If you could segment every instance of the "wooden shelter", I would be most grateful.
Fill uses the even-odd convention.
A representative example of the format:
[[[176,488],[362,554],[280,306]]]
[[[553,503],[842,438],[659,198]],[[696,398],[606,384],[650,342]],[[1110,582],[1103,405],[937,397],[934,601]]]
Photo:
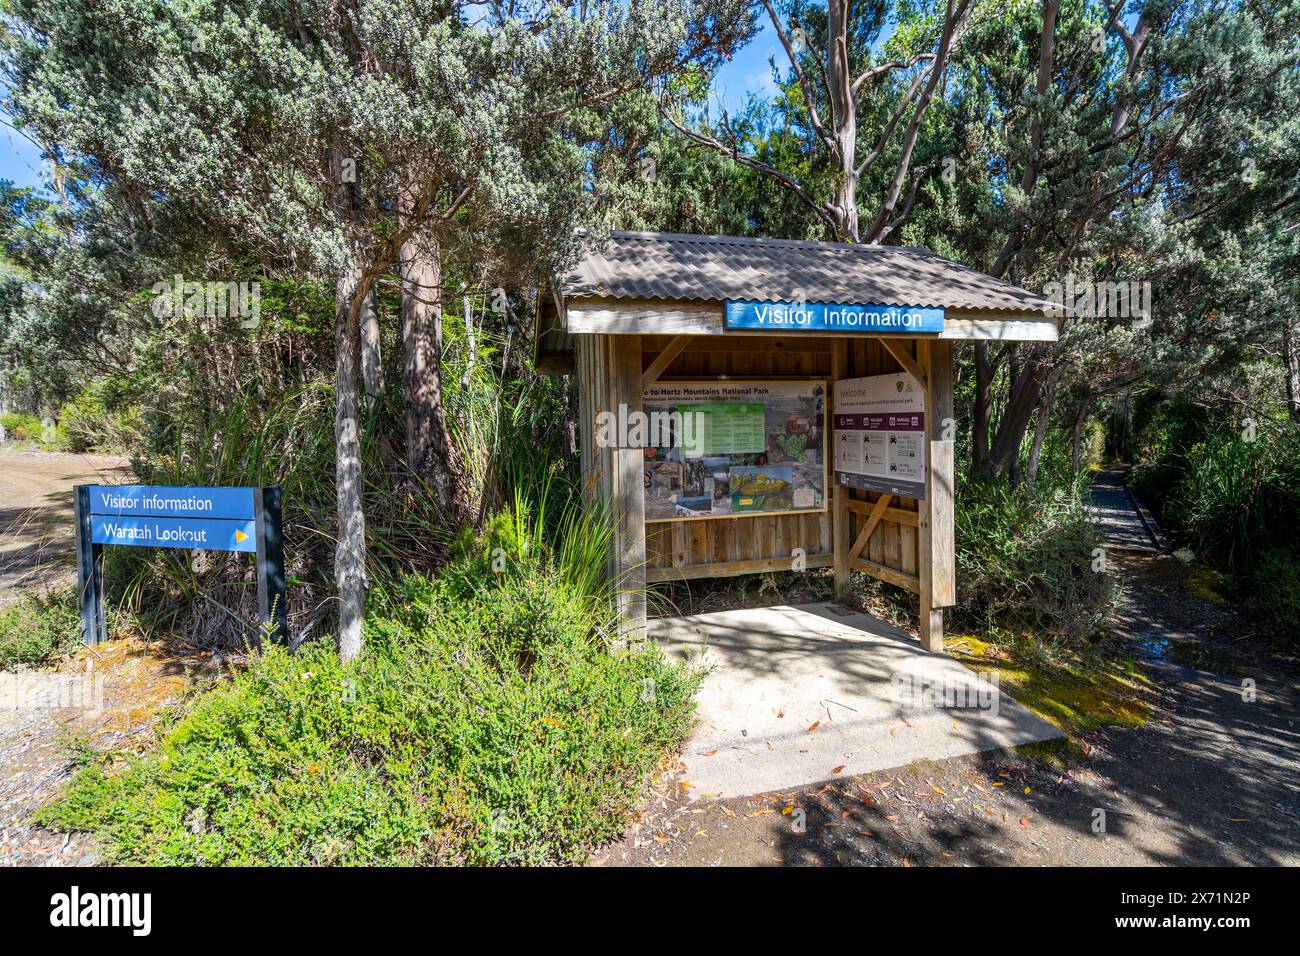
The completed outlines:
[[[921,249],[710,236],[617,232],[541,293],[535,353],[539,369],[574,375],[578,392],[582,469],[591,502],[608,502],[617,530],[609,574],[618,582],[623,631],[633,637],[645,629],[645,587],[656,582],[796,569],[833,568],[837,592],[847,587],[850,571],[859,571],[919,594],[921,643],[930,651],[942,650],[943,608],[955,604],[952,346],[959,340],[1056,340],[1057,306],[1036,295]],[[636,427],[659,412],[669,418],[670,438],[648,436]]]

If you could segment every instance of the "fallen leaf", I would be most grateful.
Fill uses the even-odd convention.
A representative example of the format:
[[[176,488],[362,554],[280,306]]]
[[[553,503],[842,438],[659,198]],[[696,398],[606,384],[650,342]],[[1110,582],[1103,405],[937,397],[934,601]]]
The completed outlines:
[[[941,795],[945,795],[945,792],[941,789],[937,787],[930,783],[929,786],[936,794]]]
[[[771,808],[762,808],[746,814],[747,817],[755,817],[763,815],[773,814],[775,811]]]
[[[697,786],[687,781],[682,781],[680,785],[683,792],[687,792],[691,790],[696,788]]]
[[[838,774],[842,772],[845,766],[846,765],[840,765],[832,768],[831,772],[834,774]]]
[[[697,755],[702,756],[712,756],[717,753],[717,749],[714,748],[707,751],[697,752]]]
[[[782,815],[790,815],[794,809],[794,805],[788,805],[782,809]]]
[[[1029,823],[1029,817],[1021,817],[1019,820],[1020,825],[1028,827]]]
[[[820,725],[820,720],[813,723],[807,728],[808,732],[813,732],[817,730]]]
[[[729,807],[723,806],[719,809],[726,815],[733,818],[737,816]]]

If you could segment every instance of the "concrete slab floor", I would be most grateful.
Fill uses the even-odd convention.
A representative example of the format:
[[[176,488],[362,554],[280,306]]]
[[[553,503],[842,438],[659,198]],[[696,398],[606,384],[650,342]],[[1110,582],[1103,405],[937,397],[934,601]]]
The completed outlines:
[[[697,724],[682,754],[692,799],[744,796],[932,760],[1010,747],[1062,736],[1057,729],[999,692],[994,678],[970,670],[950,657],[924,652],[914,638],[874,617],[828,602],[808,605],[744,609],[650,621],[650,635],[669,653],[712,667],[698,695]]]

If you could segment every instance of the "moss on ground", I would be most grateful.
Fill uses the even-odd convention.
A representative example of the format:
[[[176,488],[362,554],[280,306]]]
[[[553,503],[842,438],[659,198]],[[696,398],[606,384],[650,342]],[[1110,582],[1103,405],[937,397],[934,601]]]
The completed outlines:
[[[1222,594],[1228,587],[1228,583],[1224,575],[1205,565],[1197,563],[1190,570],[1184,579],[1184,585],[1189,592],[1202,599],[1220,605],[1227,605],[1230,601]]]
[[[1041,654],[1021,653],[969,635],[948,639],[945,647],[969,668],[998,674],[1000,689],[1026,708],[1060,729],[1067,737],[1063,740],[1049,741],[1017,748],[1021,753],[1057,765],[1085,755],[1087,748],[1082,738],[1089,731],[1107,727],[1141,727],[1150,720],[1153,712],[1149,682],[1131,656],[1112,647],[1083,654],[1068,653],[1055,660]]]

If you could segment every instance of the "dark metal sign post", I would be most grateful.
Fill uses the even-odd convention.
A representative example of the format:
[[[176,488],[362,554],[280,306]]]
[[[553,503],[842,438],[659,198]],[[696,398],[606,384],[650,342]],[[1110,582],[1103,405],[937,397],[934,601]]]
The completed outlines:
[[[279,487],[257,488],[77,485],[75,489],[79,586],[83,641],[93,646],[105,640],[107,629],[103,598],[103,547],[111,545],[232,551],[256,554],[259,616],[266,631],[275,641],[287,641],[288,631]]]

